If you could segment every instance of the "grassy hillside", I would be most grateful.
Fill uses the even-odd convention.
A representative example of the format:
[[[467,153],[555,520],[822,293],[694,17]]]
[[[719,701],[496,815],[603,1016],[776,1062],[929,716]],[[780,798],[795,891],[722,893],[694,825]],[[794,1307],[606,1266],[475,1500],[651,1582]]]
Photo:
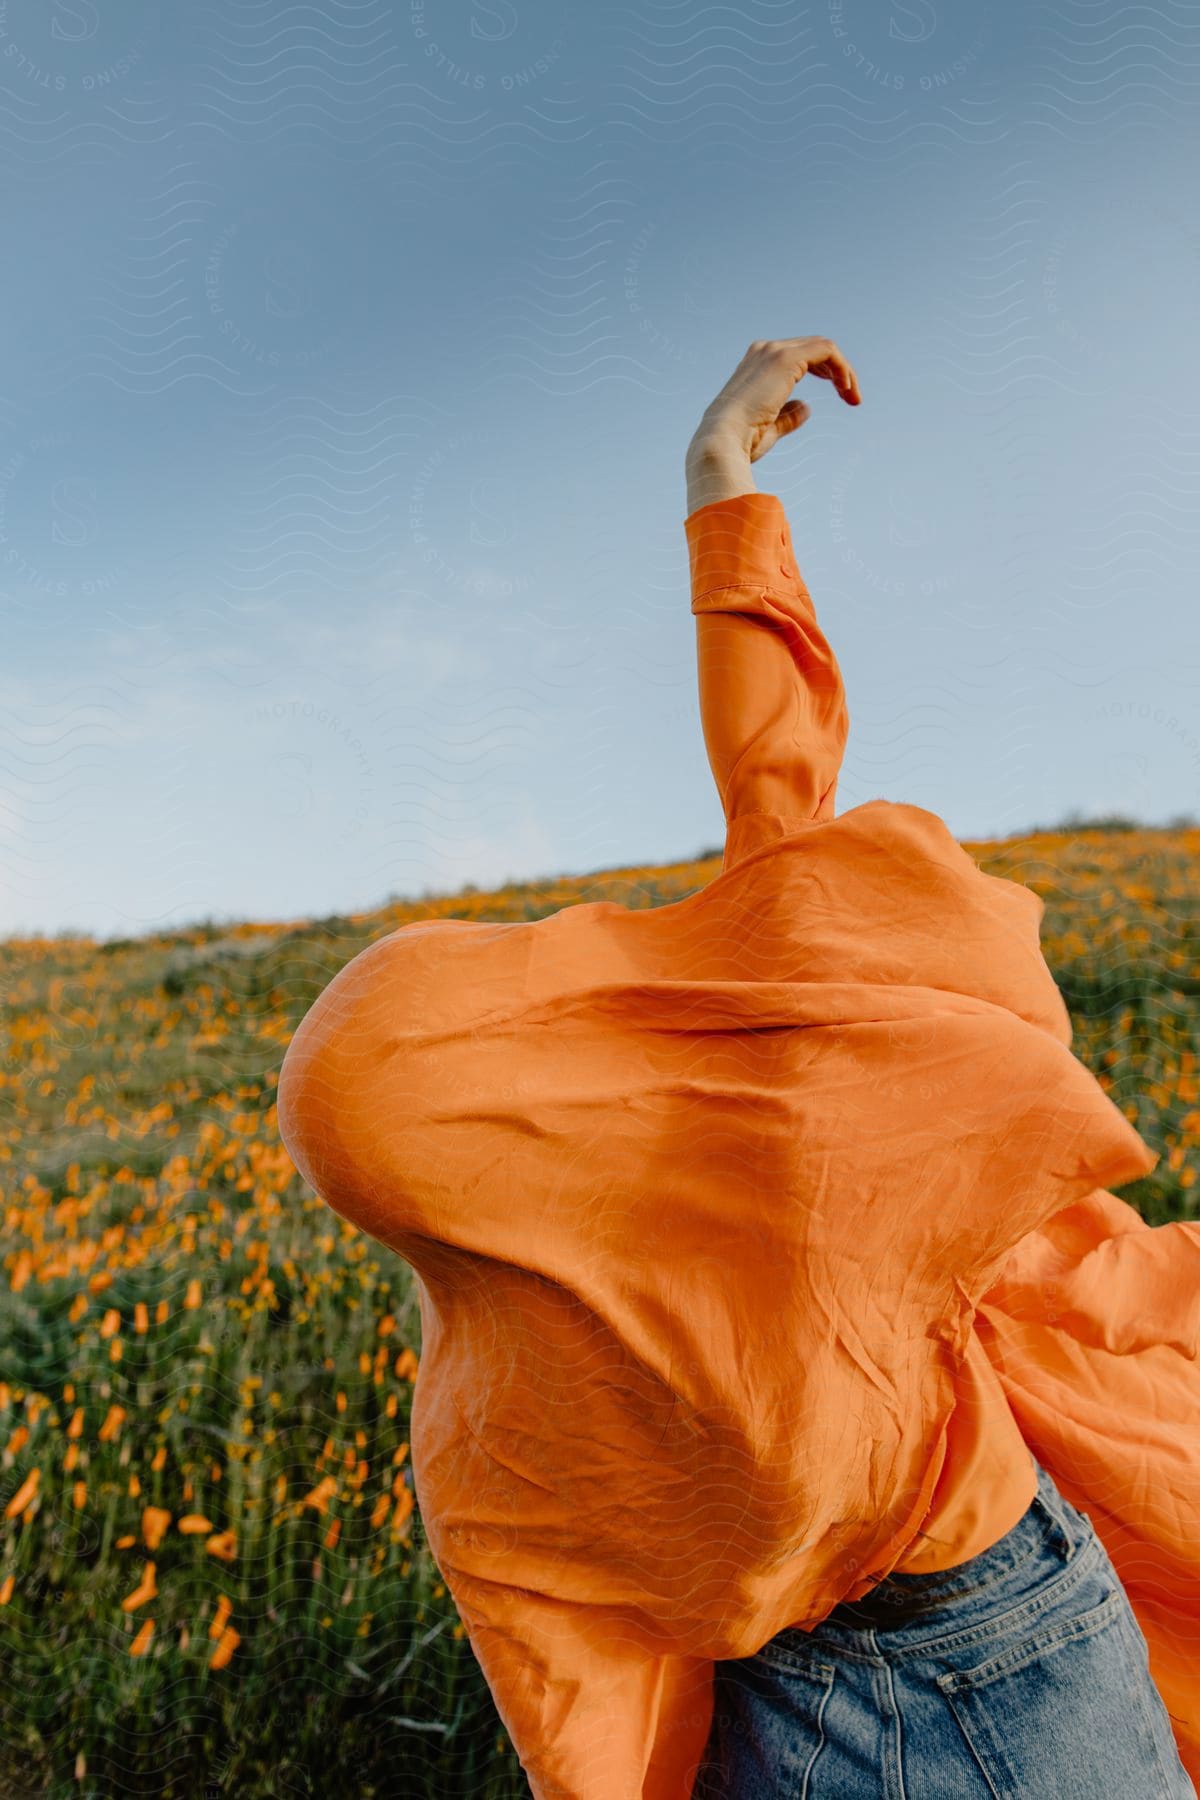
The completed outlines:
[[[103,945],[57,938],[0,944],[5,1063],[0,1070],[0,1181],[4,1210],[0,1296],[0,1786],[5,1796],[239,1796],[243,1800],[310,1794],[505,1797],[528,1792],[426,1546],[414,1504],[406,1434],[420,1332],[405,1266],[350,1228],[304,1188],[277,1138],[274,1085],[292,1030],[332,974],[368,943],[418,916],[522,920],[595,899],[652,908],[697,891],[720,870],[714,856],[681,865],[472,892],[302,924],[210,928]],[[1153,1222],[1196,1214],[1200,1141],[1196,1040],[1200,1031],[1200,830],[1116,830],[1102,826],[965,846],[985,870],[1024,881],[1046,899],[1042,944],[1076,1022],[1075,1049],[1163,1159],[1153,1175],[1123,1192]]]

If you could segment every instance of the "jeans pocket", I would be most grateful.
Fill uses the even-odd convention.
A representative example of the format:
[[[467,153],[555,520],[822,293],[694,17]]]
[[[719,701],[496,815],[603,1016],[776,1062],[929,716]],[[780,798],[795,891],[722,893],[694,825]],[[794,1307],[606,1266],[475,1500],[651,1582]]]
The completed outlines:
[[[1182,1761],[1170,1714],[1151,1673],[1148,1644],[1131,1604],[1127,1604],[1125,1611],[1125,1628],[1133,1659],[1143,1676],[1139,1689],[1150,1727],[1158,1743],[1164,1765],[1171,1774],[1173,1785],[1166,1791],[1182,1800],[1197,1800],[1195,1787]]]
[[[809,1800],[818,1764],[827,1744],[825,1714],[835,1681],[835,1667],[767,1646],[752,1656],[716,1665],[713,1723],[693,1792],[693,1800],[719,1796],[721,1800]]]
[[[1148,1703],[1149,1674],[1136,1656],[1127,1627],[1128,1598],[1121,1587],[1112,1588],[1096,1603],[1096,1586],[1087,1583],[1080,1597],[1083,1610],[1033,1628],[978,1663],[940,1673],[935,1680],[996,1800],[1095,1800],[1096,1795],[1137,1796],[1139,1800],[1179,1800],[1193,1791],[1177,1759],[1168,1761]]]

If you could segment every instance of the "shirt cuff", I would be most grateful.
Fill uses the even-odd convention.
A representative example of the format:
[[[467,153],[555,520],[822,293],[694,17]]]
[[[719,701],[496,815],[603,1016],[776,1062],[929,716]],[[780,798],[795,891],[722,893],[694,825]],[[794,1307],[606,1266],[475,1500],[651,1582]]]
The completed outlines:
[[[752,492],[704,505],[688,515],[684,521],[689,553],[693,601],[714,590],[747,586],[783,593],[792,592],[800,580],[786,514],[777,494]]]

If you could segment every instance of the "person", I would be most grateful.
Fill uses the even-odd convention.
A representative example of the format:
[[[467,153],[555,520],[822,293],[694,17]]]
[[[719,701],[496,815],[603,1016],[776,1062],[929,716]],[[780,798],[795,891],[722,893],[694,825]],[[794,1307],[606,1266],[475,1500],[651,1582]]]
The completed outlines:
[[[822,1796],[968,1796],[1055,1800],[1196,1795],[1179,1755],[1167,1710],[1149,1672],[1148,1647],[1121,1581],[1086,1512],[1071,1506],[1026,1448],[998,1379],[984,1357],[980,1386],[959,1393],[936,1499],[919,1537],[920,1549],[856,1602],[839,1604],[811,1631],[785,1628],[750,1657],[718,1663],[713,1723],[694,1793],[696,1800],[818,1800]],[[750,465],[807,420],[811,409],[790,394],[798,370],[830,379],[847,404],[861,403],[857,375],[833,341],[808,338],[754,343],[702,419],[687,455],[688,517],[693,526],[702,508],[756,493]]]
[[[681,900],[652,906],[581,900],[532,921],[428,916],[377,939],[336,973],[300,1023],[279,1072],[278,1130],[299,1171],[334,1211],[412,1265],[422,1338],[410,1423],[411,1467],[425,1534],[536,1800],[771,1800],[771,1796],[1182,1796],[1200,1770],[1200,1223],[1149,1224],[1110,1189],[1150,1173],[1159,1158],[1072,1050],[1070,1016],[1040,950],[1038,896],[979,868],[934,812],[893,800],[834,807],[848,724],[843,677],[798,567],[782,502],[756,489],[751,466],[809,418],[793,388],[813,376],[859,406],[857,374],[828,338],[755,341],[700,420],[686,457],[689,555],[703,738],[727,825],[720,874]]]

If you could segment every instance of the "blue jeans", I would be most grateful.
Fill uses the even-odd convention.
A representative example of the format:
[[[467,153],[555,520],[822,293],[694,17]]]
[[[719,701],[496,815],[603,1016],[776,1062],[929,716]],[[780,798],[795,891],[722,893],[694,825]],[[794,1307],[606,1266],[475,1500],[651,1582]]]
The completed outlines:
[[[888,1577],[859,1602],[838,1606],[813,1632],[786,1628],[750,1657],[716,1663],[713,1723],[692,1800],[1196,1800],[1196,1791],[1180,1760],[1167,1712],[1149,1671],[1146,1643],[1119,1578],[1088,1517],[1074,1509],[1038,1464],[1038,1489],[1027,1513],[996,1544],[950,1570]]]

